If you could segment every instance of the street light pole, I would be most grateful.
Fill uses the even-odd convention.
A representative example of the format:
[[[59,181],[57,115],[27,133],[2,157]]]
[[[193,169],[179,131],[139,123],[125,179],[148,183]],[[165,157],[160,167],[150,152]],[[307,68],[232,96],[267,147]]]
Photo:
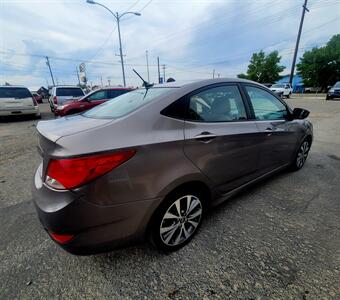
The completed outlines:
[[[99,3],[92,0],[87,0],[87,3],[92,4],[96,4],[103,7],[104,8],[110,12],[114,17],[117,23],[118,32],[119,40],[119,46],[121,62],[122,73],[123,79],[123,84],[125,88],[126,86],[126,82],[125,75],[124,64],[123,55],[121,38],[120,27],[120,20],[124,15],[129,14],[133,14],[137,16],[141,16],[142,15],[138,12],[125,12],[122,14],[120,16],[118,12],[115,12],[117,13],[112,12],[109,8],[104,5]]]

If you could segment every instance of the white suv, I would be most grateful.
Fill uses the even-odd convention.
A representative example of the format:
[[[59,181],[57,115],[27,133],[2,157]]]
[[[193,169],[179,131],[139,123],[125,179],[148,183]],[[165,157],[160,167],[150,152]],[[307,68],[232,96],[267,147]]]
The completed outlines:
[[[82,97],[85,95],[83,90],[79,87],[75,86],[54,86],[51,91],[51,95],[49,99],[50,106],[53,113],[56,108],[61,105],[66,101],[69,100],[74,100]]]
[[[285,96],[285,97],[289,98],[292,93],[292,89],[291,84],[287,83],[276,83],[278,84],[273,84],[269,89],[277,94],[281,97]]]
[[[0,116],[25,115],[31,115],[37,118],[40,118],[40,113],[39,108],[37,102],[33,97],[30,91],[26,87],[16,86],[0,86]]]

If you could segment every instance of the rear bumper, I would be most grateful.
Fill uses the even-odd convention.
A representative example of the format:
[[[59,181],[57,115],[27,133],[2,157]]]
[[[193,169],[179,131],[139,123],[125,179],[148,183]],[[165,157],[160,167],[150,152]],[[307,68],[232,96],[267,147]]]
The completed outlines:
[[[32,108],[22,108],[22,107],[7,109],[0,109],[0,116],[6,116],[25,115],[36,115],[36,116],[40,115],[39,108],[40,107],[36,106]]]
[[[32,191],[34,204],[40,220],[46,231],[59,234],[70,234],[75,236],[68,244],[59,245],[67,251],[74,254],[91,254],[106,251],[127,244],[128,242],[143,239],[147,225],[152,214],[160,202],[160,199],[145,200],[119,204],[111,206],[104,206],[96,205],[87,201],[86,196],[79,196],[76,192],[70,191],[54,191],[44,185],[40,177],[39,168],[35,175]]]

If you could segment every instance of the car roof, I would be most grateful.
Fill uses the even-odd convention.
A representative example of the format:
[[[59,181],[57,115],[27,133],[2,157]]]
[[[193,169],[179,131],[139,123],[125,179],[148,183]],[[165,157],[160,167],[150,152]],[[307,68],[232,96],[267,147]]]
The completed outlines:
[[[56,88],[77,88],[81,89],[81,88],[77,86],[67,85],[61,85],[57,86],[53,86]]]
[[[237,78],[216,78],[214,79],[209,79],[186,81],[178,81],[161,84],[156,84],[155,83],[154,88],[167,88],[165,87],[174,88],[181,88],[186,87],[184,88],[189,88],[191,87],[196,89],[197,88],[203,87],[209,85],[221,83],[249,83],[256,84],[260,85],[261,84],[249,80]]]
[[[0,85],[0,88],[24,88],[29,89],[27,87],[18,85]]]

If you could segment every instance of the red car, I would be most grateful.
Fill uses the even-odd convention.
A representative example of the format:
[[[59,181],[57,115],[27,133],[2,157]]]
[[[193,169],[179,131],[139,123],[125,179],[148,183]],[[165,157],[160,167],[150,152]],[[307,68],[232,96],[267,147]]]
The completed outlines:
[[[43,103],[42,98],[43,100],[42,96],[35,92],[32,92],[32,95],[34,99],[35,99],[37,103]]]
[[[58,105],[54,111],[55,115],[60,116],[64,116],[73,114],[85,111],[94,107],[109,100],[133,90],[132,88],[111,87],[113,88],[103,88],[92,92],[79,99],[71,100],[63,102],[62,105]]]

